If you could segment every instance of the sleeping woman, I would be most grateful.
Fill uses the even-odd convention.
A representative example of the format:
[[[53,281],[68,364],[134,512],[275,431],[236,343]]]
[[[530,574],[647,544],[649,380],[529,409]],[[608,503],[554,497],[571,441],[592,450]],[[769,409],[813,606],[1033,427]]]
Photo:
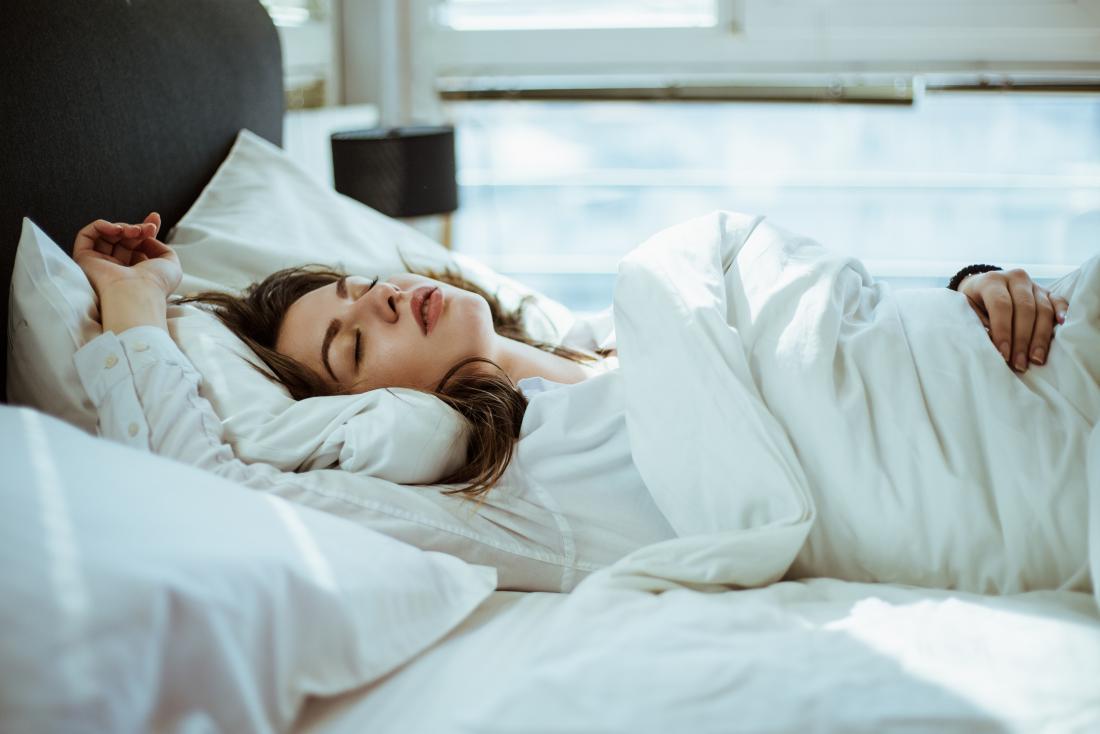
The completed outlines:
[[[577,563],[582,572],[605,566],[636,549],[685,535],[685,530],[659,495],[654,501],[647,493],[648,468],[636,466],[640,448],[631,445],[626,428],[630,390],[621,383],[615,350],[544,344],[531,339],[522,328],[522,310],[507,312],[492,295],[453,273],[398,273],[382,279],[349,275],[316,266],[279,271],[237,295],[209,293],[182,299],[208,307],[262,359],[273,378],[298,399],[397,387],[429,391],[462,414],[468,423],[467,462],[438,483],[456,485],[455,492],[492,505],[496,486],[538,485],[540,502],[568,506],[564,513],[579,527],[577,542],[589,563]],[[78,233],[72,254],[98,294],[104,335],[77,353],[78,371],[100,413],[101,432],[134,435],[136,423],[121,420],[127,399],[140,409],[151,449],[260,488],[259,468],[236,461],[213,425],[211,407],[197,395],[197,376],[167,336],[166,303],[182,278],[175,252],[156,238],[161,219],[154,213],[137,225],[96,220]],[[1056,330],[1067,318],[1070,302],[1036,284],[1021,270],[1005,272],[990,266],[974,266],[959,273],[949,286],[964,296],[979,327],[971,332],[990,339],[1006,375],[1020,376],[1045,366]],[[837,536],[815,536],[813,510],[796,522],[805,525],[796,574],[955,587],[994,593],[1046,587],[1087,588],[1088,572],[1056,559],[1008,575],[988,568],[979,573],[947,568],[952,560],[931,549],[925,558],[877,566],[867,558],[882,549],[853,547],[849,563],[838,557]],[[796,473],[824,516],[826,505],[845,506],[821,495],[829,481],[813,475],[813,448],[795,442],[789,454],[803,456]],[[122,362],[131,374],[102,378],[93,359],[107,337],[140,354]],[[537,462],[548,450],[537,442],[541,432],[554,437],[554,457],[570,456],[577,461]],[[852,537],[857,523],[882,521],[872,516],[833,518]],[[768,401],[764,387],[750,386],[754,400]],[[1026,415],[1015,428],[1030,431]],[[866,442],[852,435],[849,444]]]

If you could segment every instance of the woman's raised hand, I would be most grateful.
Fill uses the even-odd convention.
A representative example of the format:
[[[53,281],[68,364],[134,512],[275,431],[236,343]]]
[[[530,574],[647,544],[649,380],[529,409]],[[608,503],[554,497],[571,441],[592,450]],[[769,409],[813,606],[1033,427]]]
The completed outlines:
[[[101,301],[109,291],[133,286],[152,289],[167,298],[179,284],[182,274],[180,262],[173,250],[155,238],[162,222],[158,213],[154,212],[148,215],[142,224],[112,223],[99,219],[87,225],[77,234],[73,249],[73,257],[90,281]]]
[[[1009,365],[1019,372],[1027,371],[1029,363],[1041,365],[1045,363],[1054,334],[1055,325],[1064,323],[1068,304],[1065,299],[1051,294],[1048,290],[1034,283],[1029,275],[1021,269],[1006,271],[995,271],[968,276],[957,289],[966,296],[971,306],[985,326],[993,343]]]

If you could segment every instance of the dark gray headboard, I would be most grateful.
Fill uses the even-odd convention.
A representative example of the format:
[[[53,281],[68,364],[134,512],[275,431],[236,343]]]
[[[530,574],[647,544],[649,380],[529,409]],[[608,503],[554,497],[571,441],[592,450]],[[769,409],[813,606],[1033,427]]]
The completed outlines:
[[[280,46],[275,28],[258,0],[5,0],[2,11],[4,36],[0,49],[0,195],[0,344],[7,346],[9,287],[22,216],[29,216],[60,245],[70,251],[76,230],[98,217],[116,221],[140,221],[150,210],[162,213],[164,233],[186,212],[228,151],[239,129],[246,127],[281,146],[284,103]],[[6,360],[0,360],[0,392],[6,384]]]

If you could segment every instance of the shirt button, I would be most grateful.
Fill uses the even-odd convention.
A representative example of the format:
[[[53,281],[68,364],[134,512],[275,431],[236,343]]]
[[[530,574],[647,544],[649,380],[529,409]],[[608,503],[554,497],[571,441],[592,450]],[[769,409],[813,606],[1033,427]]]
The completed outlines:
[[[142,352],[147,351],[149,347],[147,343],[143,342],[135,342],[134,347],[133,345],[134,350],[138,352]]]
[[[106,368],[111,368],[115,366],[118,362],[118,358],[113,354],[107,356],[104,363]]]
[[[138,424],[131,422],[128,427],[128,433],[130,437],[135,437],[139,430]]]

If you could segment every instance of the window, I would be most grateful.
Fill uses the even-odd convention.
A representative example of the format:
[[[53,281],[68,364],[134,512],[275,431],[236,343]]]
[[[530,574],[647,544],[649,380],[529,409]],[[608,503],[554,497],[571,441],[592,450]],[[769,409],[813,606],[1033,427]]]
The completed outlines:
[[[330,0],[261,0],[276,26],[280,38],[287,103],[288,108],[317,107],[336,102],[336,90],[339,81],[336,72],[340,65],[336,63],[337,46],[334,42],[334,28],[331,21]]]
[[[1037,278],[1057,277],[1096,253],[1100,226],[1100,95],[929,93],[912,106],[738,103],[509,102],[487,101],[452,103],[446,109],[458,128],[460,207],[455,220],[454,247],[583,311],[610,305],[617,261],[632,248],[664,227],[719,208],[767,215],[774,222],[864,261],[872,274],[900,285],[942,285],[959,267],[978,261],[1025,267]]]
[[[1100,99],[1094,94],[1010,94],[946,91],[982,86],[1100,89],[1100,2],[1079,0],[734,0],[391,0],[408,32],[407,95],[432,102],[409,104],[413,119],[450,120],[457,125],[461,206],[454,221],[454,246],[544,290],[576,309],[595,309],[609,305],[616,263],[624,253],[663,227],[720,208],[765,214],[778,223],[864,260],[874,274],[907,285],[940,284],[960,266],[980,260],[1027,267],[1038,277],[1055,277],[1095,253],[1100,227]],[[714,101],[774,99],[874,100],[893,104],[853,105]],[[362,64],[358,75],[386,65]],[[668,99],[663,105],[635,101],[646,98]]]
[[[1062,78],[1100,67],[1100,3],[1077,0],[734,0],[651,0],[591,0],[442,0],[430,46],[441,88],[452,92],[588,87],[597,79],[660,88],[757,80],[791,82],[797,77],[822,77],[843,85],[860,82],[865,76],[931,74],[1012,74]]]
[[[478,30],[678,27],[707,27],[715,25],[718,19],[716,0],[450,0],[441,7],[440,23],[448,28],[465,31]]]

